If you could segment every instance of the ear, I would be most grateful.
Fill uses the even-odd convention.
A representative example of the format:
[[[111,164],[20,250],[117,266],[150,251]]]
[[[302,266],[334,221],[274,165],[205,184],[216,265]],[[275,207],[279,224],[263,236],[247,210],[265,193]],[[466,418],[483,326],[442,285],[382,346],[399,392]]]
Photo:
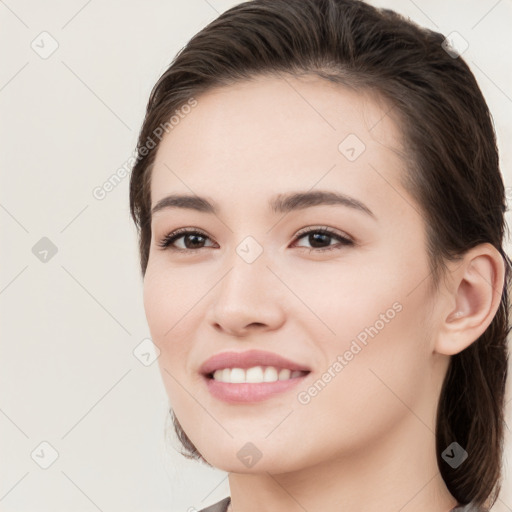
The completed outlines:
[[[505,264],[502,256],[494,246],[488,243],[484,243],[468,251],[461,260],[454,262],[446,280],[448,293],[447,300],[443,302],[437,339],[435,345],[435,352],[446,355],[452,355],[460,352],[477,340],[490,324],[496,313],[501,300],[505,276]]]

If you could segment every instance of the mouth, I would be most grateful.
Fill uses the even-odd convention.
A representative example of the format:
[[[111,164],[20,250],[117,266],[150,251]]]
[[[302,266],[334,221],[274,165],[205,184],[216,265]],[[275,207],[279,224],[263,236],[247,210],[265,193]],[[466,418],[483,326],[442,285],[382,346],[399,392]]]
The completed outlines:
[[[310,373],[310,370],[292,370],[288,368],[283,368],[272,366],[263,366],[259,365],[247,368],[232,368],[228,367],[216,370],[212,372],[205,374],[206,378],[217,382],[233,384],[252,384],[271,383],[279,381],[286,381],[302,377]]]
[[[310,371],[282,369],[278,372],[277,368],[257,366],[246,369],[236,368],[228,368],[216,370],[215,372],[203,375],[208,391],[214,398],[231,404],[235,404],[259,402],[270,399],[293,389],[305,380]]]
[[[301,383],[312,370],[301,364],[279,355],[271,352],[258,350],[249,350],[241,352],[221,352],[206,360],[199,369],[209,392],[214,397],[227,403],[255,402],[265,400],[289,390]]]

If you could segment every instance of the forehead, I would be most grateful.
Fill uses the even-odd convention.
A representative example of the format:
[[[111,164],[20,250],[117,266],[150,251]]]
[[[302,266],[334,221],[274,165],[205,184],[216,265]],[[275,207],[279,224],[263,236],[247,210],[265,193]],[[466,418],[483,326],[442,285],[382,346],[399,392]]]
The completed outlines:
[[[402,149],[402,136],[389,105],[378,96],[368,91],[356,91],[316,77],[270,77],[266,76],[210,90],[196,98],[197,103],[161,141],[156,155],[151,182],[152,205],[171,191],[195,192],[218,191],[219,195],[234,200],[233,193],[238,191],[253,195],[273,193],[291,189],[309,189],[318,184],[319,188],[341,187],[354,193],[367,193],[369,188],[381,193],[385,180],[396,184],[404,164],[398,154]]]

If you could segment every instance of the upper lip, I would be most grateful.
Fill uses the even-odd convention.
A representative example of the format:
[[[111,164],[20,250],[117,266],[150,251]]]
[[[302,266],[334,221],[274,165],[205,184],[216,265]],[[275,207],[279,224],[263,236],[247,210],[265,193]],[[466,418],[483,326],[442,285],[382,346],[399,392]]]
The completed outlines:
[[[219,353],[206,360],[199,369],[200,373],[208,375],[219,369],[230,368],[240,368],[244,369],[256,366],[270,366],[294,370],[310,371],[310,369],[304,365],[295,362],[277,354],[271,352],[258,350],[249,350],[242,352],[225,352]]]

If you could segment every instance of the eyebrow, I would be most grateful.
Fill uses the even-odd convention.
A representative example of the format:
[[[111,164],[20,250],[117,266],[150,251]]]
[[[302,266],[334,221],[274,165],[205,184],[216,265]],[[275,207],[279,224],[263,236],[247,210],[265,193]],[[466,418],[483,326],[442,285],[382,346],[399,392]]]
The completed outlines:
[[[286,194],[278,194],[269,201],[269,208],[274,214],[287,213],[292,211],[305,209],[316,206],[327,205],[341,205],[362,212],[375,219],[375,215],[365,204],[358,200],[345,194],[337,192],[316,190],[318,191],[299,192]],[[152,214],[165,209],[178,208],[195,210],[200,212],[218,215],[220,210],[214,203],[203,197],[195,195],[183,195],[173,194],[165,197],[156,203],[151,212]]]

